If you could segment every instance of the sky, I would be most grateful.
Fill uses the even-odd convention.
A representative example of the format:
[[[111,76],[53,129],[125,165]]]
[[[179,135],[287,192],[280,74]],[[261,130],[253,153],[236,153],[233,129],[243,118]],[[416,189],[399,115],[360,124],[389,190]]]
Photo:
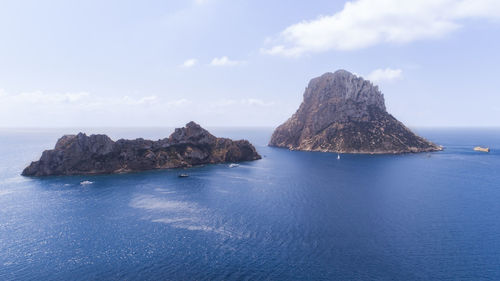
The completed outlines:
[[[500,90],[498,85],[500,68],[500,0],[360,0],[352,1],[230,0],[136,1],[118,0],[54,1],[0,0],[0,127],[132,127],[181,126],[192,120],[204,126],[278,126],[293,114],[301,103],[304,90],[310,79],[338,69],[345,69],[373,82],[384,94],[388,111],[409,127],[500,127]]]

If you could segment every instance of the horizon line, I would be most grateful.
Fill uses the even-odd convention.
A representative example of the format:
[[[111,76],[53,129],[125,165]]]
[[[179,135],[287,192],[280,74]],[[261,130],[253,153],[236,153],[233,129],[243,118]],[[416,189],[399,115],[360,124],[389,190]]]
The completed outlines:
[[[184,125],[180,126],[176,125],[154,126],[114,126],[110,125],[110,126],[46,126],[0,126],[0,129],[40,129],[73,129],[77,128],[94,129],[144,129],[167,128],[180,128],[186,126]],[[415,126],[405,126],[411,129],[413,128],[422,129],[500,129],[500,125],[496,126],[481,126],[459,125],[448,125],[450,126],[442,125],[433,126],[425,125],[417,125]],[[201,127],[210,128],[246,128],[250,129],[255,128],[276,128],[282,124],[276,126],[268,125],[263,125],[261,126],[257,125],[253,126],[243,125],[236,125],[232,126],[224,125],[207,125]]]

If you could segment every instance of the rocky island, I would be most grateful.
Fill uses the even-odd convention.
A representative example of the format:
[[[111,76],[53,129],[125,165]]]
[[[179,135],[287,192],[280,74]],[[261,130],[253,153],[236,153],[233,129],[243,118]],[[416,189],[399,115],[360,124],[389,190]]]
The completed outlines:
[[[190,122],[183,128],[177,128],[169,137],[155,141],[142,139],[128,140],[122,139],[114,141],[105,135],[88,135],[81,133],[74,135],[65,135],[58,140],[54,149],[44,151],[39,161],[32,162],[21,174],[27,176],[73,175],[88,174],[122,173],[127,172],[161,169],[189,167],[196,165],[248,161],[256,160],[261,158],[251,143],[246,140],[235,141],[225,138],[217,138],[194,122]]]
[[[321,76],[311,80],[305,91],[303,101],[296,113],[274,131],[269,144],[270,146],[283,147],[292,150],[318,151],[327,152],[350,153],[391,154],[415,152],[428,152],[442,150],[441,147],[418,136],[387,112],[383,95],[371,82],[344,70],[339,70],[334,73],[326,73]]]

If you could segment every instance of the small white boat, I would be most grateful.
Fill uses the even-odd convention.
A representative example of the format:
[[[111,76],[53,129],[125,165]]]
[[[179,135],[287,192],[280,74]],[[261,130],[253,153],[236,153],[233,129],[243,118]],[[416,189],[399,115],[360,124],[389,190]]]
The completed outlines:
[[[81,182],[80,181],[80,185],[89,185],[94,183],[91,181],[86,180]]]
[[[490,152],[490,149],[487,147],[482,147],[478,146],[473,148],[474,151],[485,152]]]
[[[233,163],[232,162],[229,166],[229,168],[234,168],[239,166],[239,164]]]
[[[340,160],[340,154],[337,155],[337,160]]]

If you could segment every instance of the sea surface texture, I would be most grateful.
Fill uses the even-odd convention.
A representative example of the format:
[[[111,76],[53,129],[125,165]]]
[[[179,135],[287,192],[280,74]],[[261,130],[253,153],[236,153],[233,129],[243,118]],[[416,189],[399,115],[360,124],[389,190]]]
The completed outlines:
[[[60,135],[79,132],[74,130],[0,130],[0,280],[354,280],[500,280],[500,130],[424,129],[415,132],[446,148],[443,152],[397,155],[340,155],[329,153],[289,151],[285,149],[266,147],[273,129],[227,129],[207,128],[219,137],[249,138],[264,159],[230,168],[228,164],[211,165],[185,170],[166,170],[116,175],[27,178],[18,175],[29,162],[38,159],[44,149],[52,148]],[[153,139],[166,137],[172,129],[86,129],[86,133],[106,133],[114,139],[143,137]],[[472,151],[476,145],[490,146],[490,154]],[[178,178],[179,173],[189,173],[189,178]]]

